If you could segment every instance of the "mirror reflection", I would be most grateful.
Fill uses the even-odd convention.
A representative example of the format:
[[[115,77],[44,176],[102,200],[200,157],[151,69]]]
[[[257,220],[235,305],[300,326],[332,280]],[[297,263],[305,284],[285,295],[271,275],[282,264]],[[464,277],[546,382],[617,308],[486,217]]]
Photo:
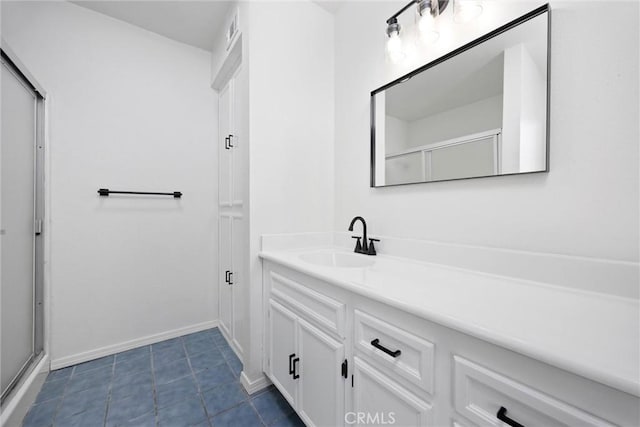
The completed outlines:
[[[547,171],[547,108],[548,12],[545,8],[534,15],[525,16],[508,25],[507,30],[496,35],[488,35],[472,43],[473,47],[434,65],[429,64],[390,84],[372,92],[372,186],[382,186]]]

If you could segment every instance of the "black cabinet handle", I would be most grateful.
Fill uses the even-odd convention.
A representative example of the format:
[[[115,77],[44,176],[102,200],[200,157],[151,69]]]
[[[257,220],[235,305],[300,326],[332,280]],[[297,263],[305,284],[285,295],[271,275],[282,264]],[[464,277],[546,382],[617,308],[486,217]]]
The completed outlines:
[[[229,141],[229,137],[227,137],[229,136],[225,137],[225,149],[230,149]]]
[[[375,339],[371,341],[371,345],[378,349],[395,358],[401,355],[401,350],[397,350],[393,351],[379,344],[379,339]]]
[[[504,422],[512,427],[525,427],[525,426],[506,416],[507,410],[506,408],[501,406],[496,415],[499,420]]]
[[[294,374],[294,369],[292,365],[292,360],[295,356],[295,353],[293,353],[289,355],[289,375]]]
[[[229,277],[230,271],[228,270],[226,270],[225,273],[225,281],[228,285],[230,280]]]
[[[233,148],[234,146],[232,143],[232,137],[233,139],[234,135],[229,135],[228,138],[228,144],[230,148]]]
[[[233,285],[234,284],[233,281],[233,272],[229,272],[229,279],[228,283],[229,285]]]
[[[297,379],[299,378],[299,374],[297,372],[297,364],[299,361],[300,360],[299,357],[295,357],[297,358],[293,359],[293,379]]]

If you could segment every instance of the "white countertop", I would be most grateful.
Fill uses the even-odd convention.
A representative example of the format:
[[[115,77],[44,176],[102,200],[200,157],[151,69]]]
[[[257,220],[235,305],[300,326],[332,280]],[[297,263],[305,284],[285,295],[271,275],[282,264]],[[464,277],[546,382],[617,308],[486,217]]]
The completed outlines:
[[[345,268],[325,267],[303,261],[299,254],[323,250],[319,249],[262,251],[262,258],[291,268],[356,293],[451,328],[634,395],[640,397],[640,305],[637,299],[621,297],[477,272],[453,267],[381,255],[376,256],[374,265],[363,268]],[[345,249],[325,248],[341,252]]]

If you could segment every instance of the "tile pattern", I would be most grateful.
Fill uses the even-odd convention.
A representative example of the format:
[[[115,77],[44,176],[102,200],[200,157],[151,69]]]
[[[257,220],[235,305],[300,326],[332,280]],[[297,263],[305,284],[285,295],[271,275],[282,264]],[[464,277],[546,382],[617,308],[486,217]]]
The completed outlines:
[[[243,427],[291,427],[304,425],[280,393],[272,386],[251,396],[246,393],[239,381],[242,364],[217,328],[215,328],[127,351],[51,372],[23,422],[23,427],[119,427],[129,426],[146,427],[226,426]]]

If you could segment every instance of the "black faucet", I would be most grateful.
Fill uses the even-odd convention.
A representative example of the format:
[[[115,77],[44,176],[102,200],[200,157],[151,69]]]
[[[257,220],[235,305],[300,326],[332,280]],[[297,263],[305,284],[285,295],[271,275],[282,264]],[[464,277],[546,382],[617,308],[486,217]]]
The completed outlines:
[[[374,242],[379,242],[379,239],[367,239],[367,229],[366,222],[363,217],[359,216],[355,216],[352,220],[348,229],[349,231],[353,231],[353,228],[356,221],[361,221],[363,228],[362,244],[360,240],[362,238],[358,236],[353,236],[351,237],[357,239],[356,246],[354,252],[363,254],[368,255],[376,255],[376,251],[374,246]]]

